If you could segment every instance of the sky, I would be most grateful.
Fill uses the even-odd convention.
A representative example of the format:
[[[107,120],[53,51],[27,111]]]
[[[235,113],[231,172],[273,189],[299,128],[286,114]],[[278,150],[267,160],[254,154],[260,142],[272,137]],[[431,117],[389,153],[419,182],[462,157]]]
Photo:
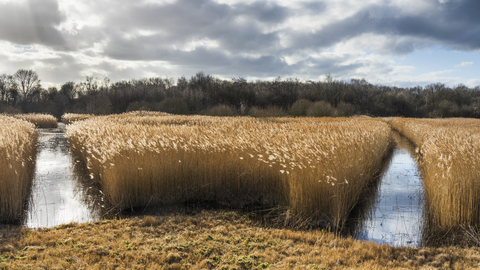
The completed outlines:
[[[89,75],[102,80],[107,76],[112,82],[153,77],[189,78],[200,71],[224,79],[243,77],[249,80],[269,80],[277,78],[322,81],[328,73],[336,80],[365,79],[372,84],[405,87],[423,86],[433,83],[443,83],[449,86],[464,85],[474,87],[480,84],[480,0],[326,0],[314,1],[194,0],[0,0],[0,74],[13,74],[19,69],[33,69],[38,73],[44,87],[59,86],[68,81],[81,82]]]

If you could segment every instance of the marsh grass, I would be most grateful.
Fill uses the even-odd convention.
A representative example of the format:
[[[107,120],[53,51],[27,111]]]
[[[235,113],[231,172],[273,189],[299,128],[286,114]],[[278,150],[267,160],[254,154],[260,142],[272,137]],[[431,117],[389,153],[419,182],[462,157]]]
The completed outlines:
[[[387,120],[394,128],[415,143],[420,167],[423,174],[423,178],[427,203],[428,223],[429,234],[437,235],[460,231],[465,227],[478,227],[480,223],[480,161],[479,157],[480,149],[480,120],[474,119],[413,119],[393,118]]]
[[[252,204],[288,207],[294,216],[301,216],[334,227],[342,227],[352,209],[357,203],[362,192],[382,166],[382,159],[392,147],[390,128],[382,120],[368,119],[356,119],[272,118],[258,119],[245,117],[168,116],[125,114],[93,118],[67,126],[67,136],[73,148],[85,163],[92,179],[99,182],[111,205],[124,209],[148,205],[198,201],[213,201],[233,207],[242,207]]]
[[[0,222],[16,222],[21,218],[31,185],[35,165],[36,149],[37,133],[33,124],[19,119],[0,115],[0,211]]]
[[[438,248],[418,248],[396,247],[357,240],[347,237],[338,237],[334,234],[321,230],[300,231],[265,227],[241,213],[226,211],[203,211],[194,215],[173,214],[116,220],[107,220],[91,223],[62,225],[57,227],[34,230],[26,228],[4,229],[0,228],[0,269],[205,269],[476,269],[480,263],[480,254],[477,248],[444,247]]]
[[[58,124],[57,120],[54,116],[46,114],[40,114],[32,113],[30,114],[19,114],[13,115],[13,117],[27,121],[32,123],[38,128],[56,128]]]

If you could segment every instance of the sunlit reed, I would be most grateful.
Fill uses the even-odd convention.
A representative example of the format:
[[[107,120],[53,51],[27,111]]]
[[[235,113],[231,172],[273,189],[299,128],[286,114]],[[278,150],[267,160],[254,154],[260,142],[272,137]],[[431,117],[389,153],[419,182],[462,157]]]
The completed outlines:
[[[27,121],[33,123],[36,127],[41,128],[56,128],[57,126],[57,120],[54,116],[46,114],[40,114],[33,113],[29,114],[19,114],[13,115],[13,117]]]
[[[67,113],[63,115],[62,114],[61,120],[65,125],[70,124],[74,122],[88,119],[94,117],[94,115],[88,114],[79,114],[71,113]]]
[[[340,227],[359,200],[359,195],[380,169],[384,157],[392,145],[390,127],[382,121],[374,119],[322,118],[274,118],[258,119],[247,117],[165,116],[146,115],[141,116],[137,113],[98,117],[69,125],[66,133],[72,146],[85,162],[91,177],[100,183],[111,204],[120,208],[126,208],[164,203],[195,201],[213,201],[234,206],[242,206],[252,204],[287,206],[294,215],[311,217]]]
[[[480,226],[480,160],[479,156],[480,150],[480,120],[474,119],[413,119],[393,118],[387,120],[392,126],[412,141],[417,147],[416,151],[423,174],[428,211],[429,230],[449,231],[458,229],[463,226]]]
[[[28,194],[32,181],[35,164],[37,134],[34,124],[18,119],[11,117],[0,115],[0,211],[0,222],[14,222],[20,219]]]

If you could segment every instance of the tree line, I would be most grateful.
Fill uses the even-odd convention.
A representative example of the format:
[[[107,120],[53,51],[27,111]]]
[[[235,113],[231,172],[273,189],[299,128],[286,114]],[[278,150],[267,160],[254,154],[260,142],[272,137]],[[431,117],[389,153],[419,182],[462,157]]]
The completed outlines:
[[[364,80],[353,79],[349,82],[334,80],[328,73],[324,81],[309,81],[303,82],[297,79],[276,79],[272,81],[248,81],[243,78],[235,78],[231,80],[220,79],[200,72],[190,78],[180,77],[176,82],[171,78],[163,78],[155,77],[116,82],[112,82],[107,78],[101,81],[92,77],[87,77],[81,83],[67,82],[58,87],[43,88],[36,72],[32,70],[20,70],[12,75],[0,74],[0,113],[49,113],[59,118],[65,113],[109,114],[137,110],[162,111],[177,114],[197,114],[231,116],[236,115],[267,116],[348,116],[356,114],[375,116],[436,117],[469,117],[480,118],[480,86],[470,88],[464,85],[450,87],[440,83],[407,88],[373,85]]]

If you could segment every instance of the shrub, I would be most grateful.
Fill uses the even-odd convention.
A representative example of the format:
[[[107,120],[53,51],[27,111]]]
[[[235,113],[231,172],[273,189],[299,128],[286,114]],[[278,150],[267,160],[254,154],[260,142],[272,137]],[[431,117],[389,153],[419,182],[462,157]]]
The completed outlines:
[[[271,106],[264,109],[265,108],[254,107],[250,108],[249,112],[247,113],[251,116],[256,117],[279,117],[286,116],[286,112],[279,107],[273,106]]]
[[[236,115],[235,111],[232,107],[227,105],[221,104],[222,105],[218,105],[209,109],[205,112],[205,115],[214,116],[234,116]]]
[[[313,104],[311,101],[304,99],[299,99],[301,100],[297,100],[291,107],[289,111],[289,114],[293,116],[306,116],[308,108]]]
[[[134,111],[149,111],[153,110],[151,104],[147,102],[143,101],[139,101],[134,102],[130,102],[126,110],[127,112]]]
[[[334,116],[335,112],[335,109],[328,103],[324,101],[319,101],[314,103],[308,108],[307,112],[307,116],[314,117],[319,117]]]
[[[160,111],[175,114],[188,114],[188,106],[186,102],[181,98],[175,97],[177,98],[166,98],[158,104],[157,110]]]
[[[355,106],[349,103],[341,102],[337,105],[337,106],[335,110],[335,116],[341,117],[345,117],[354,115],[355,113]]]

